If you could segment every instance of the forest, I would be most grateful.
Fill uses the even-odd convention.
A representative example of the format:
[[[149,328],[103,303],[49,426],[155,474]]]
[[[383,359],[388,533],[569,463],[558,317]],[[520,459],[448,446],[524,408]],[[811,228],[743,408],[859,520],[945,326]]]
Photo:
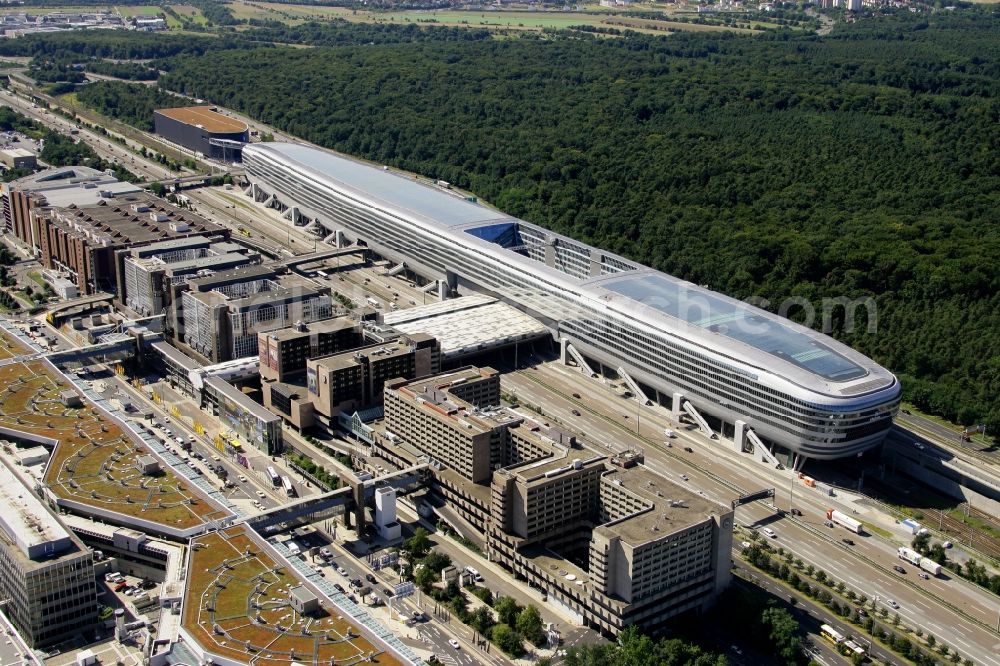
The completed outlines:
[[[775,311],[791,297],[820,310],[825,299],[874,297],[878,321],[864,313],[851,329],[842,311],[834,311],[828,331],[901,375],[908,401],[964,425],[989,421],[992,433],[1000,432],[1000,226],[997,213],[1000,194],[1000,15],[994,7],[928,14],[887,16],[837,28],[829,37],[778,32],[749,37],[720,33],[683,33],[660,37],[632,34],[610,39],[568,33],[505,39],[460,39],[427,29],[424,39],[361,42],[365,28],[343,26],[299,29],[301,39],[339,45],[307,49],[249,44],[246,35],[225,37],[216,42],[143,39],[142,47],[80,45],[93,57],[139,49],[165,72],[159,85],[236,109],[310,141],[454,183],[513,214],[737,297],[759,299]],[[131,89],[85,85],[86,96],[105,112],[137,114],[126,100]],[[796,307],[787,313],[801,321],[809,308]]]

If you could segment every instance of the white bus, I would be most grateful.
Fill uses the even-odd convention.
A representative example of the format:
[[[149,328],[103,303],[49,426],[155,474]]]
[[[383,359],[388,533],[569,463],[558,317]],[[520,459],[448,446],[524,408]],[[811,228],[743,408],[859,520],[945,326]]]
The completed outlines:
[[[284,488],[287,497],[294,497],[296,493],[295,489],[289,477],[285,476],[281,478],[281,482]]]
[[[272,484],[275,488],[281,484],[281,479],[273,466],[267,466],[266,470]]]

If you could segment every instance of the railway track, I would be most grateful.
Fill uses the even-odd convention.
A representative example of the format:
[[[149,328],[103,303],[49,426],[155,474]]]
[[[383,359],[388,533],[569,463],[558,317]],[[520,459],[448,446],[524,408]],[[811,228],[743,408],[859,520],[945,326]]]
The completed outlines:
[[[945,511],[938,509],[923,509],[926,523],[937,526],[939,532],[954,537],[953,542],[969,545],[980,552],[990,557],[995,562],[1000,562],[1000,540],[995,537],[988,532],[967,524]],[[970,515],[980,521],[992,525],[994,529],[1000,529],[990,517],[983,513],[976,510],[971,510]]]

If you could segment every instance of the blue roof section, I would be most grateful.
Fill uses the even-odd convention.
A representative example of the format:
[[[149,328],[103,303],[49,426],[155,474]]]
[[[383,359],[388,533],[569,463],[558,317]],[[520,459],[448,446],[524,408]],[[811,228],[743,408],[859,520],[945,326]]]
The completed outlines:
[[[830,381],[842,382],[866,376],[866,370],[812,337],[777,320],[773,316],[736,302],[718,297],[707,291],[690,287],[678,281],[667,279],[664,275],[650,274],[606,282],[602,287],[672,317],[743,343],[807,370]]]
[[[420,216],[446,226],[457,226],[509,217],[501,213],[444,192],[436,192],[429,186],[404,177],[309,146],[289,143],[256,144],[273,150],[300,164],[336,181],[343,189],[357,191],[392,208]]]

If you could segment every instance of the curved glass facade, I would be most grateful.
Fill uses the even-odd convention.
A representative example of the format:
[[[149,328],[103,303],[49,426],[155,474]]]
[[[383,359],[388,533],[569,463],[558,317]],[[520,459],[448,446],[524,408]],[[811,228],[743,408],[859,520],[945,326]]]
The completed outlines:
[[[457,278],[461,285],[492,294],[529,312],[585,353],[613,367],[619,365],[639,381],[668,396],[679,391],[701,411],[731,424],[741,419],[765,439],[810,458],[833,458],[853,455],[877,445],[885,437],[899,404],[900,386],[895,377],[875,363],[833,339],[769,313],[458,198],[452,194],[312,148],[271,143],[248,146],[242,156],[251,184],[332,230],[339,229],[429,278]],[[402,201],[393,200],[396,183],[401,183]],[[419,203],[419,193],[435,203]]]

